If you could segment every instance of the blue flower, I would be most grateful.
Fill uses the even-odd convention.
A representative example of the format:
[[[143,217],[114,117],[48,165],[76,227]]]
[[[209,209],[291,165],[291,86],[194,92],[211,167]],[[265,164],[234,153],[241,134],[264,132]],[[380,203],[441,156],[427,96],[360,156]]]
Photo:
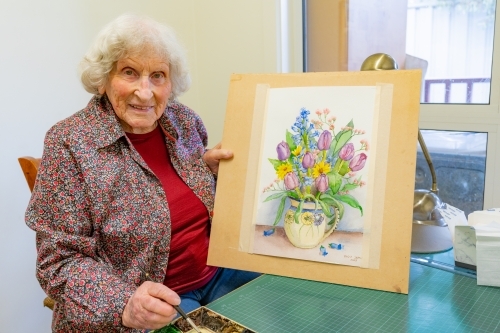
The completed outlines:
[[[322,245],[320,247],[320,255],[324,256],[328,255],[328,252],[327,252],[325,247]]]
[[[328,244],[330,248],[340,250],[344,248],[344,245],[335,243],[330,243]]]
[[[307,186],[311,186],[313,183],[313,179],[312,177],[304,176],[303,180],[305,185]]]
[[[303,108],[302,107],[300,114],[301,117],[305,119],[307,119],[307,118],[310,113],[307,109]]]
[[[314,217],[314,225],[317,226],[321,225],[324,220],[324,217],[320,214],[315,214]]]
[[[274,234],[275,230],[273,227],[272,229],[266,230],[263,231],[264,236],[266,236],[266,237],[271,235]]]

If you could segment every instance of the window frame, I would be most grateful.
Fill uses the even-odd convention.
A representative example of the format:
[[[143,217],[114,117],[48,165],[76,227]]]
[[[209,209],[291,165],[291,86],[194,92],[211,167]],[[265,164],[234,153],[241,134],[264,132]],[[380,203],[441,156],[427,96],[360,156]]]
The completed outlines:
[[[500,149],[500,110],[499,106],[500,98],[500,49],[494,46],[493,50],[490,95],[490,104],[420,104],[419,128],[423,129],[486,132],[488,135],[486,158],[486,166],[484,190],[484,198],[483,209],[499,207],[500,197]],[[500,45],[500,19],[500,10],[499,1],[497,0],[496,5],[495,13],[494,38],[493,45],[496,46]]]

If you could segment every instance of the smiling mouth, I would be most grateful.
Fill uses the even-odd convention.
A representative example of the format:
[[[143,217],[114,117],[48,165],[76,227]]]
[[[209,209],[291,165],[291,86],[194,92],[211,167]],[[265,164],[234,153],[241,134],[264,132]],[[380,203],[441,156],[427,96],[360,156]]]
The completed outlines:
[[[146,111],[150,110],[154,108],[153,106],[143,106],[131,104],[129,104],[132,108],[137,110],[140,111]]]

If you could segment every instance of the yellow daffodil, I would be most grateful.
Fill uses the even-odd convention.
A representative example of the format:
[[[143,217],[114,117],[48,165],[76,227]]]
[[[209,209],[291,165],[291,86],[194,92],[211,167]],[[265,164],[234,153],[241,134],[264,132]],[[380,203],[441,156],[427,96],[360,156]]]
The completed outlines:
[[[290,172],[292,172],[292,165],[289,163],[286,163],[279,165],[276,171],[276,172],[279,179],[283,180],[286,174]]]
[[[301,152],[302,151],[302,147],[300,145],[296,147],[297,148],[293,150],[292,153],[294,156],[298,156]]]
[[[320,176],[322,174],[328,174],[326,173],[330,172],[331,168],[330,164],[323,161],[321,161],[321,162],[315,165],[313,169],[313,177],[316,178]]]

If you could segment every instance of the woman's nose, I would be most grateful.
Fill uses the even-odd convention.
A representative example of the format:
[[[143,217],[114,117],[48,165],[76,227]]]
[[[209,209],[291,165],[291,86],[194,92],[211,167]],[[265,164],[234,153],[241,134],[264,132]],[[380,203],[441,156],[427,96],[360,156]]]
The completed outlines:
[[[138,81],[138,86],[136,90],[135,91],[135,95],[140,98],[140,99],[145,101],[150,99],[153,95],[151,87],[151,83],[149,79],[149,76],[143,76],[142,75]]]

